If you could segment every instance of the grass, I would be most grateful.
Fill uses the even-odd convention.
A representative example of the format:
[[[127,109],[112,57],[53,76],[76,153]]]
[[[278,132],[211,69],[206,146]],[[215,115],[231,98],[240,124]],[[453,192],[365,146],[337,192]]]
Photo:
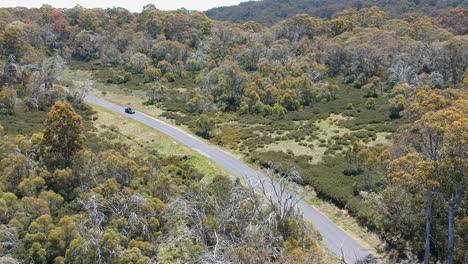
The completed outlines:
[[[128,149],[130,156],[139,153],[145,152],[152,153],[156,152],[157,154],[165,157],[172,156],[186,156],[190,161],[189,163],[202,173],[206,177],[202,180],[208,182],[218,175],[229,175],[223,169],[209,159],[181,144],[169,137],[147,126],[128,118],[124,118],[120,115],[98,106],[92,104],[92,108],[97,112],[97,118],[94,122],[99,137],[106,137],[108,141],[118,144]]]
[[[293,139],[295,140],[280,140],[268,145],[263,148],[266,151],[281,151],[285,152],[290,151],[295,155],[310,156],[312,164],[317,164],[322,161],[322,158],[328,150],[328,145],[324,144],[324,142],[328,142],[335,136],[340,137],[352,131],[350,129],[337,125],[338,121],[350,119],[349,117],[345,117],[340,114],[338,115],[332,114],[325,119],[321,119],[314,122],[313,123],[316,130],[312,134],[308,134],[306,138],[301,140]],[[296,121],[296,125],[303,125],[303,122]]]

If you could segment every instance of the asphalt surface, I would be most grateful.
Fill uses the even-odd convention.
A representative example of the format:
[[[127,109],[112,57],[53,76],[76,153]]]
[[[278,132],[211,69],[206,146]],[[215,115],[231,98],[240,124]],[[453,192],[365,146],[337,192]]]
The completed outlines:
[[[124,107],[109,102],[91,95],[89,95],[84,99],[88,102],[94,104],[125,116],[155,129],[173,138],[177,141],[200,153],[215,162],[229,172],[247,182],[254,183],[253,185],[259,188],[259,182],[268,179],[265,175],[260,172],[253,169],[232,155],[189,134],[181,129],[161,121],[142,113],[137,112],[131,115],[124,113]],[[344,257],[345,263],[354,263],[358,260],[361,260],[370,254],[367,250],[312,206],[303,201],[297,205],[303,214],[305,220],[310,221],[314,226],[321,233],[324,244],[329,248],[329,250],[340,258]],[[271,196],[275,196],[270,190]]]

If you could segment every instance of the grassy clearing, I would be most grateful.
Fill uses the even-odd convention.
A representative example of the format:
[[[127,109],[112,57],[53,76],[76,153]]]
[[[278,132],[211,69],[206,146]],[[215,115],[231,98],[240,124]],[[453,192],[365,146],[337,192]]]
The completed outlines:
[[[316,129],[311,135],[306,136],[304,140],[280,140],[268,145],[262,149],[266,151],[282,151],[287,153],[290,152],[297,156],[306,156],[311,157],[310,163],[317,164],[322,161],[322,158],[330,147],[324,142],[330,142],[335,137],[340,137],[352,131],[347,128],[338,125],[338,121],[347,120],[352,118],[342,116],[341,114],[338,115],[332,114],[325,119],[318,120],[313,123]],[[301,121],[295,121],[296,126],[303,126],[305,122]],[[276,131],[271,135],[275,138],[279,136]],[[341,151],[337,151],[339,154]]]
[[[94,123],[99,137],[105,137],[108,141],[119,145],[128,150],[130,156],[143,152],[152,153],[156,153],[163,156],[185,156],[189,159],[191,164],[205,176],[204,181],[209,181],[217,175],[229,175],[223,169],[213,162],[200,154],[177,142],[171,138],[153,129],[131,119],[125,118],[121,115],[92,104],[92,108],[96,111],[98,116]]]

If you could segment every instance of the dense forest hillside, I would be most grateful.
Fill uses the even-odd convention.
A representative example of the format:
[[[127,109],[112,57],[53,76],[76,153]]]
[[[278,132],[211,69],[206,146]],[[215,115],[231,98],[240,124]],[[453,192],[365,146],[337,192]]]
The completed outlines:
[[[468,7],[468,2],[465,0],[450,0],[446,1],[424,0],[370,0],[366,1],[360,0],[263,0],[261,1],[250,1],[244,2],[236,6],[220,7],[211,9],[205,12],[207,16],[213,19],[229,21],[237,23],[243,23],[249,21],[254,21],[266,26],[270,26],[280,21],[298,14],[307,14],[315,17],[324,18],[330,18],[334,16],[338,13],[347,9],[359,9],[377,6],[384,10],[391,17],[398,18],[412,12],[419,14],[434,16],[441,13],[446,10],[458,7]]]
[[[38,263],[331,263],[320,244],[320,236],[291,205],[286,209],[268,202],[243,183],[219,172],[213,173],[190,155],[170,152],[179,145],[166,138],[157,138],[145,127],[139,127],[120,115],[115,116],[83,101],[88,93],[164,120],[229,151],[251,164],[268,171],[309,202],[328,202],[339,208],[328,216],[332,219],[352,218],[365,234],[376,234],[382,241],[372,249],[392,263],[425,261],[466,264],[468,248],[467,156],[468,150],[468,50],[467,9],[447,1],[417,2],[420,8],[439,9],[442,13],[432,16],[432,11],[394,15],[397,11],[367,4],[319,18],[304,14],[294,15],[267,28],[256,22],[235,23],[213,20],[203,13],[180,10],[166,13],[148,4],[141,13],[132,13],[122,8],[88,9],[79,6],[69,9],[57,9],[46,5],[40,8],[0,8],[0,61],[4,64],[0,88],[0,257]]]

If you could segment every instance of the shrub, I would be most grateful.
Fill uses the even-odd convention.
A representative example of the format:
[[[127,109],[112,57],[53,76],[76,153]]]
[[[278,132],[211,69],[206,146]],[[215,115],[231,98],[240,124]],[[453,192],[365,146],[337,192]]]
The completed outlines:
[[[174,82],[175,80],[175,76],[173,72],[166,72],[163,77],[169,82]]]
[[[199,118],[196,123],[196,133],[200,136],[206,139],[208,139],[212,137],[213,131],[215,127],[215,123],[212,118],[211,118],[205,114],[201,114]]]
[[[3,114],[13,114],[15,110],[16,104],[16,91],[13,89],[5,87],[6,88],[0,89],[0,113]]]
[[[150,66],[144,71],[145,81],[146,82],[152,82],[156,81],[160,79],[162,75],[161,70],[152,66]]]
[[[367,99],[365,104],[366,108],[371,109],[375,109],[376,102],[375,98],[370,97],[370,98]]]

